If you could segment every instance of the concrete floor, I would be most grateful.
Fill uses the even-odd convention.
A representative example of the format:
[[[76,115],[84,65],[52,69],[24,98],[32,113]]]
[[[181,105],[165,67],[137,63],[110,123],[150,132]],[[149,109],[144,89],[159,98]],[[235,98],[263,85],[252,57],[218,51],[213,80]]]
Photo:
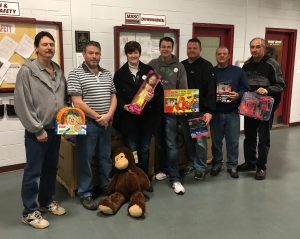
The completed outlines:
[[[57,185],[57,198],[68,211],[67,215],[60,217],[47,214],[44,217],[50,221],[50,227],[43,230],[36,230],[20,222],[22,207],[20,196],[20,188],[22,176],[22,171],[0,174],[0,239],[6,239],[37,238],[41,239],[74,238],[96,238],[113,239],[117,238],[136,239],[145,239],[149,238],[160,239],[170,238],[175,239],[183,238],[228,239],[293,239],[299,238],[300,230],[300,163],[299,159],[300,151],[300,126],[273,130],[270,154],[266,180],[262,181],[253,180],[254,173],[240,173],[240,179],[231,179],[224,169],[218,177],[207,177],[205,181],[195,183],[192,178],[187,178],[183,181],[186,188],[186,194],[182,196],[176,195],[168,186],[167,181],[156,182],[154,186],[154,193],[150,194],[150,199],[147,203],[147,213],[144,219],[136,220],[127,216],[127,205],[123,206],[117,215],[107,217],[94,211],[85,210],[80,204],[77,198],[70,198],[62,186]],[[243,135],[240,137],[240,162],[243,162],[242,147]]]

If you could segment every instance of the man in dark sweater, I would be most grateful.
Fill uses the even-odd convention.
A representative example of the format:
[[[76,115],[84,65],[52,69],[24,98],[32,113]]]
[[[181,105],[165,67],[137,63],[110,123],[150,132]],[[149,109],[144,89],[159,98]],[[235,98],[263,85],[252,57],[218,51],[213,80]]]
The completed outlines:
[[[274,97],[274,104],[270,119],[267,121],[263,121],[251,118],[245,116],[244,121],[244,131],[245,135],[244,146],[244,154],[245,162],[237,167],[237,171],[252,171],[256,169],[255,179],[260,180],[264,180],[266,176],[266,166],[268,153],[270,146],[270,131],[272,127],[274,113],[280,101],[282,92],[285,87],[285,84],[280,66],[274,59],[266,55],[265,54],[265,40],[260,38],[255,38],[250,41],[250,50],[252,57],[244,63],[243,69],[246,73],[247,78],[250,90],[261,95],[268,95]],[[257,135],[258,134],[259,141],[257,145]]]
[[[229,63],[230,56],[228,48],[224,46],[222,46],[216,49],[216,55],[217,65],[214,69],[216,79],[217,87],[216,109],[213,113],[213,117],[211,124],[213,163],[210,174],[213,176],[217,176],[221,170],[222,167],[223,157],[222,149],[224,136],[225,137],[226,143],[227,161],[226,163],[228,172],[232,178],[238,178],[239,176],[236,169],[238,162],[239,145],[240,125],[240,117],[238,111],[239,104],[244,92],[248,89],[248,85],[245,73],[240,67],[234,66]]]
[[[198,38],[193,38],[188,41],[187,46],[187,53],[188,59],[182,61],[186,71],[188,84],[188,89],[199,89],[199,114],[193,114],[188,115],[189,118],[203,116],[207,126],[212,118],[212,112],[215,108],[215,82],[212,64],[206,60],[201,57],[201,43]],[[185,169],[186,174],[195,171],[194,179],[199,180],[203,179],[207,173],[207,166],[206,162],[207,158],[207,137],[203,136],[197,139],[192,139],[191,136],[188,123],[187,118],[180,121],[182,127],[186,144],[188,150],[189,158],[189,166]]]

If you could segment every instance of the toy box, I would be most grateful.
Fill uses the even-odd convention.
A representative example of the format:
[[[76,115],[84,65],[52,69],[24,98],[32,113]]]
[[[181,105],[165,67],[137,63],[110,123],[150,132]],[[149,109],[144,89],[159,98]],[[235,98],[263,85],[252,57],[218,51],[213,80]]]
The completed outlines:
[[[274,99],[270,96],[260,95],[254,92],[247,92],[243,95],[239,108],[239,113],[242,115],[257,119],[266,121],[270,119],[270,117],[272,110],[274,102]]]
[[[205,123],[204,118],[203,116],[201,117],[193,118],[188,120],[189,127],[190,129],[191,137],[194,138],[200,138],[204,136],[208,136],[209,134],[208,129],[206,125],[206,121]]]
[[[57,134],[62,135],[86,135],[85,115],[83,111],[82,110],[78,108],[68,107],[64,107],[58,111],[56,119],[56,130]]]
[[[138,115],[141,114],[141,113],[147,102],[145,99],[148,94],[149,93],[153,93],[157,85],[160,81],[160,75],[158,75],[152,70],[150,70],[147,76],[142,76],[145,78],[143,82],[135,96],[129,106],[130,111]]]
[[[224,82],[223,83],[219,83],[217,84],[216,99],[217,102],[227,103],[231,102],[231,99],[229,97],[229,92],[233,91],[232,90],[232,87],[230,83]]]
[[[199,90],[197,89],[185,89],[177,90],[179,89],[175,89],[173,90],[164,90],[164,112],[167,113],[173,113],[177,112],[184,113],[199,112]]]

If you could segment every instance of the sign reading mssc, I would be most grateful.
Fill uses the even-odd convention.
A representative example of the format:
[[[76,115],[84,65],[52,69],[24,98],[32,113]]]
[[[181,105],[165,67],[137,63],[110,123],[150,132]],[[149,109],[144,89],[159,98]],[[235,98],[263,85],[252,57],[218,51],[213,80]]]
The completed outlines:
[[[142,25],[147,25],[162,26],[166,26],[166,16],[164,15],[143,14],[139,13],[127,13],[126,11],[125,16],[125,24]]]

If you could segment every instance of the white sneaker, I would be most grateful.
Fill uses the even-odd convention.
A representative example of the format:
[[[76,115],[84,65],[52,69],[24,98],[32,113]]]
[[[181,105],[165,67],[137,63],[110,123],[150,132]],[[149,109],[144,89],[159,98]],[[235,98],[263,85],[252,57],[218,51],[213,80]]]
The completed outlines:
[[[155,175],[155,179],[159,181],[163,180],[167,178],[167,176],[164,172],[160,172]]]
[[[175,193],[179,195],[183,195],[185,193],[185,189],[181,183],[179,182],[175,182],[172,184],[172,188],[173,188]]]
[[[42,212],[50,212],[55,215],[64,215],[66,212],[64,208],[59,205],[57,201],[53,201],[46,207],[41,207],[40,210]]]
[[[37,211],[35,211],[33,212],[28,214],[22,218],[22,222],[31,226],[34,228],[41,229],[45,228],[49,226],[49,222],[46,220],[41,216],[41,212]]]

